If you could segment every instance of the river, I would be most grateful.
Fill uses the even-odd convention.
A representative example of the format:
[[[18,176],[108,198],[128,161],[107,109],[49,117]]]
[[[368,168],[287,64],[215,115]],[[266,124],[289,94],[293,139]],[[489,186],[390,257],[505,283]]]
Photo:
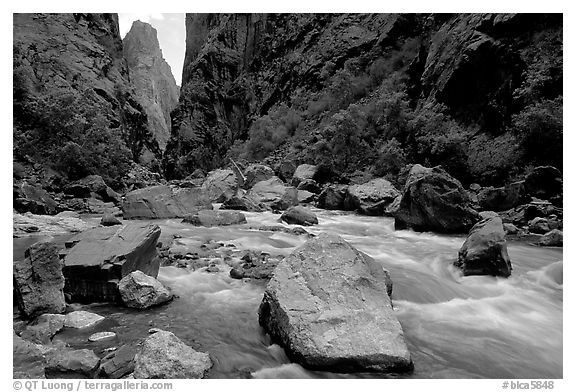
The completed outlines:
[[[371,256],[389,270],[394,284],[392,300],[414,362],[414,372],[407,375],[389,375],[385,377],[423,378],[562,378],[563,337],[562,333],[563,305],[562,249],[542,248],[519,242],[508,242],[508,249],[513,267],[512,277],[506,279],[480,276],[463,278],[452,265],[465,237],[394,230],[392,218],[372,217],[315,209],[320,225],[305,229],[313,233],[330,232],[338,234],[362,251]],[[383,377],[372,374],[344,374],[310,371],[290,362],[282,348],[272,343],[258,324],[257,312],[265,287],[263,283],[238,280],[229,277],[230,267],[220,259],[220,272],[214,273],[162,266],[158,279],[173,289],[178,298],[167,305],[145,311],[137,311],[107,304],[95,304],[81,307],[108,317],[101,325],[82,332],[67,330],[55,336],[78,348],[91,348],[100,354],[110,345],[136,341],[147,336],[149,328],[155,327],[171,331],[195,349],[210,353],[214,363],[209,378],[336,378]],[[214,228],[193,227],[177,219],[153,221],[162,227],[162,240],[179,233],[181,244],[196,245],[211,240],[233,245],[238,249],[260,250],[275,255],[287,255],[306,240],[305,236],[249,230],[242,226]],[[246,213],[248,225],[279,225],[278,216],[270,213]],[[115,342],[88,343],[87,336],[101,330],[113,330],[118,336]],[[35,239],[14,239],[15,258]]]

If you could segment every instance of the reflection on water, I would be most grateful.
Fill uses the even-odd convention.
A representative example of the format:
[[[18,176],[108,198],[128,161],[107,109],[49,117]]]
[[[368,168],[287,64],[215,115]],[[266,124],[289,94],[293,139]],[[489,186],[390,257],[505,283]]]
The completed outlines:
[[[563,300],[562,249],[540,248],[520,243],[509,243],[509,252],[513,266],[512,278],[506,279],[483,277],[463,277],[451,266],[463,241],[464,236],[449,236],[393,230],[393,220],[389,218],[369,217],[320,210],[316,210],[321,224],[307,230],[316,233],[324,231],[337,233],[382,264],[390,271],[394,285],[393,301],[415,364],[415,373],[401,377],[430,378],[562,378],[562,308]],[[147,336],[149,328],[154,327],[170,330],[195,349],[209,352],[215,364],[209,377],[303,378],[348,377],[375,377],[368,374],[349,375],[310,371],[290,362],[281,348],[271,343],[258,324],[257,313],[265,285],[230,279],[228,266],[221,261],[218,274],[167,267],[161,269],[159,279],[172,288],[178,298],[168,305],[142,312],[106,305],[93,305],[88,307],[108,318],[106,322],[88,331],[66,331],[57,337],[79,347],[90,347],[100,353],[115,342],[88,343],[86,337],[97,330],[113,330],[118,334],[117,343],[135,341]],[[161,242],[177,234],[183,237],[178,241],[186,247],[212,240],[234,245],[239,249],[256,249],[275,255],[286,255],[306,240],[304,236],[248,230],[242,226],[222,228],[204,228],[192,227],[175,220],[156,221],[162,228]],[[278,225],[278,215],[247,213],[248,225]]]

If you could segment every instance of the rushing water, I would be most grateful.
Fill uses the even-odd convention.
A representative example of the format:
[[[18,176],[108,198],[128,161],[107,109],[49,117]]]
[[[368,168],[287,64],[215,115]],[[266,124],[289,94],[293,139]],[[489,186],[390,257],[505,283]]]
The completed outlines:
[[[392,218],[368,217],[321,210],[316,210],[320,224],[306,229],[314,233],[325,231],[338,234],[382,264],[391,274],[394,286],[392,298],[416,368],[411,375],[392,375],[396,377],[425,378],[562,378],[562,307],[563,301],[562,250],[536,247],[521,243],[508,243],[508,249],[513,265],[513,273],[509,279],[486,277],[463,277],[451,266],[464,240],[464,236],[446,236],[408,231],[394,231]],[[271,343],[258,324],[257,313],[265,285],[229,278],[230,268],[221,260],[219,264],[220,272],[212,273],[168,267],[161,268],[158,279],[172,288],[178,298],[169,304],[145,311],[137,311],[110,305],[92,305],[85,308],[107,316],[107,320],[94,328],[81,332],[65,331],[56,336],[74,346],[91,348],[101,354],[106,347],[138,340],[148,335],[148,329],[154,327],[169,330],[196,349],[209,352],[215,364],[209,376],[216,378],[238,377],[273,378],[375,377],[373,374],[342,374],[310,371],[290,362],[282,348]],[[177,233],[183,246],[196,246],[210,240],[236,245],[236,249],[256,249],[275,255],[287,255],[307,239],[303,236],[248,230],[243,226],[220,228],[198,228],[172,220],[154,221],[162,227],[162,238],[166,239]],[[246,213],[249,224],[278,225],[278,215],[267,213]],[[119,334],[115,342],[87,343],[87,336],[95,331],[111,330]],[[23,248],[26,240],[18,239],[15,243],[15,250]]]

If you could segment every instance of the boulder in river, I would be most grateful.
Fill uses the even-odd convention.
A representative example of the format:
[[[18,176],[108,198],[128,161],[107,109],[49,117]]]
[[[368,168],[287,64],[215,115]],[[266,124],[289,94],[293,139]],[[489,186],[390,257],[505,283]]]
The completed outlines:
[[[281,181],[278,177],[272,177],[270,179],[256,183],[248,193],[249,196],[258,203],[264,204],[264,205],[273,210],[284,210],[292,206],[298,205],[298,191],[293,187],[288,186]]]
[[[542,217],[537,217],[533,219],[528,223],[528,228],[530,232],[539,234],[543,234],[547,233],[550,229],[549,224],[547,219]]]
[[[245,215],[237,211],[204,210],[184,217],[182,222],[191,224],[197,226],[211,227],[218,226],[226,226],[247,223]]]
[[[229,169],[218,169],[209,173],[203,183],[202,187],[210,201],[217,203],[221,203],[234,196],[238,190],[239,186],[237,178],[233,171]]]
[[[302,181],[307,180],[315,180],[317,174],[319,170],[319,166],[308,164],[302,164],[297,167],[292,176],[291,185],[297,187]]]
[[[417,231],[433,231],[445,233],[460,233],[467,232],[479,219],[479,215],[470,207],[471,199],[458,180],[454,179],[439,166],[432,168],[426,168],[416,163],[411,169],[405,185],[399,207],[394,213],[396,230],[410,228]]]
[[[64,267],[63,272],[66,279],[65,292],[71,295],[73,301],[83,302],[106,301],[116,301],[120,299],[117,286],[118,281],[133,271],[139,270],[155,278],[158,273],[160,261],[157,254],[156,245],[161,232],[157,225],[141,222],[130,222],[121,226],[98,227],[79,234],[71,238],[66,244],[68,248],[64,255]]]
[[[13,278],[14,292],[18,307],[23,316],[31,318],[44,313],[62,313],[65,309],[65,301],[63,289],[65,282],[62,269],[62,262],[59,257],[59,248],[56,244],[48,242],[41,242],[33,245],[25,251],[25,259],[13,261]]]
[[[38,379],[45,378],[45,373],[44,369],[45,363],[45,359],[43,354],[38,345],[23,339],[19,336],[13,333],[13,379]]]
[[[308,209],[304,207],[300,206],[294,206],[285,211],[281,216],[281,220],[289,224],[295,224],[307,226],[318,224],[318,219],[315,214]]]
[[[274,170],[268,166],[260,164],[250,164],[244,171],[245,178],[246,180],[242,187],[245,189],[249,189],[255,184],[261,181],[267,180],[275,176]]]
[[[45,370],[46,378],[68,378],[89,379],[94,378],[101,360],[92,350],[86,349],[73,350],[67,349],[55,349],[49,351],[46,355],[46,366]]]
[[[501,218],[497,217],[489,217],[479,222],[473,226],[459,252],[458,259],[454,264],[461,269],[465,276],[472,275],[488,275],[506,277],[511,275],[512,268],[506,245],[505,234]]]
[[[46,235],[54,235],[78,232],[84,231],[96,226],[96,224],[82,220],[76,212],[69,211],[65,211],[53,216],[45,215],[35,215],[31,213],[19,214],[13,214],[13,232],[17,235],[21,235],[33,232],[40,232]]]
[[[175,188],[165,185],[158,185],[132,191],[126,194],[122,205],[123,219],[154,219],[179,218],[199,210],[213,208],[210,199],[204,190],[200,188]]]
[[[165,303],[173,299],[173,296],[169,289],[156,279],[147,275],[140,271],[134,271],[127,275],[119,282],[118,286],[121,297],[124,304],[129,307],[139,309],[144,309]]]
[[[266,289],[259,311],[259,322],[272,339],[283,347],[291,359],[307,368],[340,372],[409,372],[413,366],[400,323],[394,313],[390,298],[392,285],[389,274],[381,265],[365,254],[360,252],[337,235],[323,233],[308,241],[279,263]]]
[[[81,329],[91,327],[97,324],[105,319],[104,317],[94,313],[86,311],[79,310],[66,314],[64,321],[64,326],[68,328]]]
[[[396,198],[400,193],[389,181],[383,178],[378,178],[359,185],[352,185],[348,187],[346,196],[344,202],[344,207],[346,210],[357,211],[362,214],[367,215],[379,216],[384,215],[387,208]]]
[[[554,229],[547,233],[541,237],[537,244],[541,246],[560,247],[564,246],[563,245],[563,232],[557,229]]]
[[[160,330],[145,339],[140,350],[135,357],[134,379],[171,379],[175,378],[186,379],[198,379],[203,378],[212,366],[212,362],[208,354],[196,351],[170,332]]]
[[[13,204],[15,209],[20,212],[30,212],[36,214],[44,214],[53,215],[58,212],[58,206],[55,200],[40,186],[30,184],[25,181],[24,182],[14,185],[13,194]]]
[[[237,194],[224,202],[219,209],[224,210],[236,210],[254,212],[261,212],[266,210],[266,206],[254,200],[253,198],[246,194]]]

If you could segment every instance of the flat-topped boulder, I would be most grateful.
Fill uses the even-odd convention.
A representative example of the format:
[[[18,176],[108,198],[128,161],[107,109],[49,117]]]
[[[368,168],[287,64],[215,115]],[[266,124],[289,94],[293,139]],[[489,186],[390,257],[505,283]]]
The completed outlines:
[[[399,206],[393,213],[395,220],[395,229],[402,229],[410,228],[417,231],[433,231],[445,233],[465,233],[480,219],[477,213],[471,206],[472,202],[468,194],[464,189],[459,181],[452,177],[439,166],[432,168],[426,168],[416,163],[411,169],[403,191]]]
[[[126,194],[122,205],[123,219],[154,219],[181,218],[188,214],[192,213],[199,210],[212,209],[211,201],[205,190],[198,188],[175,188],[165,185],[159,185],[135,190]]]
[[[256,183],[249,192],[248,196],[258,203],[265,205],[268,209],[277,210],[284,210],[292,206],[298,205],[298,192],[295,187],[288,186],[277,177],[272,177],[270,179]]]
[[[460,269],[465,276],[472,275],[487,275],[505,277],[510,277],[512,268],[510,259],[508,255],[505,236],[505,232],[501,218],[497,216],[488,216],[473,226],[468,235],[458,254],[458,260],[453,264]]]
[[[94,222],[85,221],[80,218],[78,213],[70,211],[65,211],[53,216],[47,215],[36,215],[28,212],[23,214],[13,213],[13,233],[17,235],[21,235],[40,232],[43,234],[52,235],[81,232],[96,226]]]
[[[240,212],[236,211],[205,210],[192,214],[185,217],[184,216],[183,223],[189,223],[196,226],[212,227],[217,226],[226,226],[247,223],[245,215]]]
[[[400,323],[396,317],[390,299],[392,285],[389,274],[381,265],[365,254],[360,252],[337,235],[322,233],[317,237],[309,240],[278,264],[272,278],[268,284],[259,311],[259,322],[272,339],[284,348],[291,359],[307,368],[337,372],[409,372],[413,366]]]
[[[78,310],[69,313],[65,315],[64,326],[68,328],[80,329],[87,328],[91,327],[99,323],[105,319],[104,317],[94,313],[86,311]]]
[[[157,276],[159,268],[159,259],[157,255],[156,245],[161,232],[157,225],[141,222],[129,222],[129,224],[94,228],[81,233],[71,238],[66,244],[68,249],[62,253],[64,260],[63,272],[66,279],[65,292],[71,295],[73,301],[83,302],[106,301],[119,301],[119,295],[117,285],[122,278],[135,270],[139,270],[153,277]]]
[[[62,268],[62,263],[59,257],[59,246],[49,242],[41,242],[33,245],[25,251],[25,259],[13,261],[13,280],[14,294],[21,314],[25,317],[32,318],[45,313],[62,313],[65,309],[65,302],[63,289],[65,284]]]
[[[203,378],[212,366],[212,362],[208,354],[196,351],[191,347],[186,344],[172,333],[167,331],[159,330],[144,340],[140,350],[135,356],[134,378],[139,379],[171,379],[175,378],[184,379],[198,379]]]
[[[367,215],[378,216],[385,215],[387,208],[401,193],[387,180],[383,178],[377,178],[363,184],[357,185],[352,185],[348,187],[346,196],[344,200],[344,207],[346,210],[357,211],[361,214]]]

